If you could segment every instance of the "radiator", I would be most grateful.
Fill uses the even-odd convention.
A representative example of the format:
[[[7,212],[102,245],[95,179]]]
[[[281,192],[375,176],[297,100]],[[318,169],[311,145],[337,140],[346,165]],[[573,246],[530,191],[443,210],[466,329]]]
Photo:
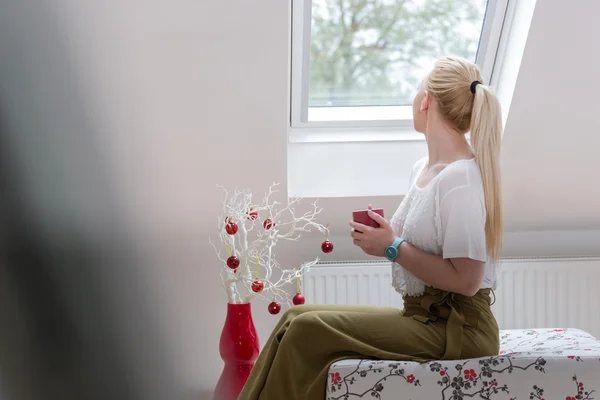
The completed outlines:
[[[492,308],[501,329],[563,327],[577,328],[587,331],[600,339],[600,258],[551,258],[505,259],[500,262],[498,274],[499,284],[495,293],[496,301]],[[303,278],[303,287],[307,303],[330,304],[354,304],[402,307],[402,299],[391,286],[391,277],[390,264],[386,262],[368,262],[359,262],[321,263],[312,268]]]

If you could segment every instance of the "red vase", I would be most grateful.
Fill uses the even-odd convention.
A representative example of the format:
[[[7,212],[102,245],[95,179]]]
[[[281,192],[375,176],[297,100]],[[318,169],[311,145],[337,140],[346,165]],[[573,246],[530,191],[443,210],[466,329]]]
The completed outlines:
[[[221,357],[225,365],[215,390],[213,400],[236,400],[243,387],[246,382],[260,351],[258,335],[253,321],[250,302],[245,304],[227,304],[227,315],[220,339],[220,344],[219,348]]]

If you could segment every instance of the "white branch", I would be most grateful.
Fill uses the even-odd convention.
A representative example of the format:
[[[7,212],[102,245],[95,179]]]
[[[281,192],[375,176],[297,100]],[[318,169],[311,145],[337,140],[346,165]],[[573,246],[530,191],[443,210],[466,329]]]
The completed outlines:
[[[285,205],[272,199],[277,192],[278,183],[274,183],[269,188],[260,204],[253,203],[250,190],[235,190],[231,195],[223,188],[224,195],[222,213],[218,218],[218,226],[221,249],[210,240],[219,260],[223,263],[221,278],[228,295],[228,302],[249,302],[255,297],[290,304],[290,294],[283,289],[284,285],[292,284],[309,270],[319,259],[304,263],[299,269],[282,269],[277,261],[274,249],[279,240],[298,241],[303,232],[310,232],[313,228],[326,235],[328,229],[315,221],[322,210],[315,201],[309,210],[298,216],[294,207],[302,200],[298,198],[289,199]],[[252,284],[256,279],[257,257],[258,259],[259,279],[265,284],[264,290],[259,294],[252,292]],[[233,255],[240,259],[240,264],[235,273],[226,264],[226,258]],[[238,232],[234,235],[229,235],[226,231],[226,226],[230,221],[238,225]],[[270,219],[273,225],[271,229],[264,229],[266,219]],[[257,216],[254,220],[250,216],[250,211],[257,212]],[[278,278],[273,280],[275,270]],[[227,257],[222,254],[223,248],[227,254]]]

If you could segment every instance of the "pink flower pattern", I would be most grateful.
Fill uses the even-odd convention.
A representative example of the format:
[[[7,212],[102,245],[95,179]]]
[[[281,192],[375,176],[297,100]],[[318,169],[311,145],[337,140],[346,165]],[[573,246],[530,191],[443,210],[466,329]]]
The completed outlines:
[[[336,385],[340,383],[341,379],[339,372],[335,372],[330,374],[332,383],[332,385]]]
[[[466,380],[473,381],[477,378],[477,374],[476,374],[474,369],[466,369],[468,370],[464,370],[464,379]]]

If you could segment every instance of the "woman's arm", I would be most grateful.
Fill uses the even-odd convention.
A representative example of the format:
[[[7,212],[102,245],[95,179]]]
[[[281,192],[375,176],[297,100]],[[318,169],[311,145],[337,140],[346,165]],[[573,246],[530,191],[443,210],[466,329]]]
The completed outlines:
[[[398,256],[396,262],[417,277],[431,286],[440,289],[469,296],[474,295],[479,289],[484,275],[485,265],[482,261],[473,260],[469,258],[460,258],[444,259],[440,256],[429,254],[404,241],[400,246]]]
[[[478,290],[483,279],[485,266],[483,262],[467,258],[457,258],[447,259],[427,253],[404,241],[400,246],[396,262],[408,271],[429,285],[439,289],[470,296],[474,295]],[[372,219],[379,223],[380,228],[374,228],[351,221],[350,226],[354,229],[351,234],[355,245],[359,246],[365,253],[375,256],[385,256],[385,250],[394,240],[396,236],[387,220],[375,213],[369,213]]]

